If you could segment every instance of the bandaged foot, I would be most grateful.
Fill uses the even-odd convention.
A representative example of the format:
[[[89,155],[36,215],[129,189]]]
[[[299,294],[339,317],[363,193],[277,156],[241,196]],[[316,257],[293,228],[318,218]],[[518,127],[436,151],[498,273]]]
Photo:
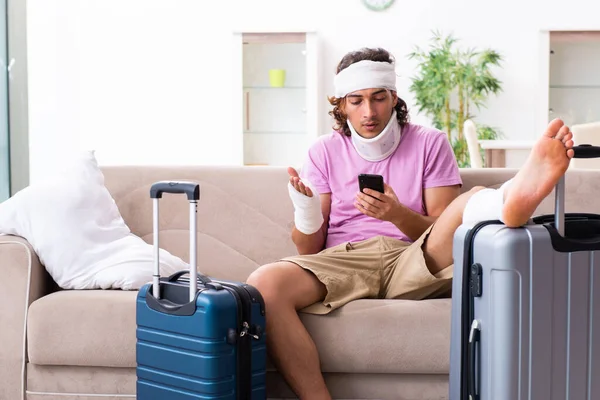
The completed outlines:
[[[317,232],[321,227],[324,221],[321,210],[321,206],[319,194],[318,194],[307,180],[302,180],[303,184],[311,190],[313,196],[308,196],[296,190],[292,184],[288,182],[288,192],[294,206],[294,222],[297,230],[307,235]]]
[[[502,212],[504,200],[504,194],[507,187],[511,184],[512,179],[503,184],[499,189],[486,188],[476,192],[468,200],[463,212],[463,224],[474,225],[479,222],[490,220],[499,220],[503,223]]]

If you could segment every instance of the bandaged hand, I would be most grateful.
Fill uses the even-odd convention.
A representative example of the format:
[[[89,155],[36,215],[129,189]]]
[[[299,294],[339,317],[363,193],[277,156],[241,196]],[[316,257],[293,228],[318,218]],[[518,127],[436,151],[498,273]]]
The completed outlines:
[[[288,186],[288,192],[294,206],[294,221],[296,229],[304,234],[309,235],[318,231],[321,227],[324,221],[321,210],[321,206],[319,194],[312,188],[310,182],[300,179],[295,169],[289,167],[290,179]]]

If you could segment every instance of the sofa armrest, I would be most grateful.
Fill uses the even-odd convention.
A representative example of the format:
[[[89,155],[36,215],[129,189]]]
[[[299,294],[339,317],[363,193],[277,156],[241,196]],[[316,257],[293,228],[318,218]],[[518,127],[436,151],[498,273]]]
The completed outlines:
[[[28,307],[34,301],[52,291],[55,284],[43,266],[28,241],[21,237],[10,235],[0,235],[0,296],[3,300],[0,305],[0,400],[17,400],[24,399],[26,352],[26,324]]]

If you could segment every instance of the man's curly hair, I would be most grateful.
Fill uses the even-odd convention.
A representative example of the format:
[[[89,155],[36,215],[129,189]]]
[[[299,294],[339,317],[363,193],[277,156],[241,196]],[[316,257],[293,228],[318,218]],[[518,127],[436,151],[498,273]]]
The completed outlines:
[[[338,73],[352,64],[360,61],[367,60],[382,62],[394,63],[394,58],[389,52],[381,48],[362,48],[362,49],[348,53],[342,58],[337,67],[336,73]],[[331,95],[328,99],[333,108],[329,113],[334,119],[335,123],[333,127],[337,131],[342,131],[344,135],[351,136],[350,130],[346,122],[347,116],[344,111],[346,98],[337,98]],[[402,127],[409,122],[408,110],[405,101],[398,97],[398,101],[395,107],[397,114],[397,118],[399,123]]]

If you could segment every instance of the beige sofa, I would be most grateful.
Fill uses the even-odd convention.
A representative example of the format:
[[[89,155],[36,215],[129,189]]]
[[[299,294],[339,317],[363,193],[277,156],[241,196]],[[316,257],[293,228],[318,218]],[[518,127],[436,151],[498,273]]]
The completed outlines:
[[[135,399],[136,380],[135,369],[135,291],[66,291],[57,289],[29,244],[19,237],[0,235],[0,400],[66,400]],[[384,300],[362,300],[353,302],[327,316],[302,315],[302,319],[315,340],[321,356],[322,369],[334,397],[352,399],[446,399],[448,395],[450,298],[420,301]],[[201,183],[201,198],[199,208],[199,268],[208,275],[228,279],[244,280],[258,266],[296,252],[290,238],[293,210],[286,190],[287,176],[285,168],[261,167],[178,168],[128,167],[106,167],[104,171],[107,185],[131,231],[152,242],[152,208],[148,187],[157,180],[187,179]],[[187,260],[188,254],[188,208],[184,198],[167,196],[161,203],[161,245]],[[600,212],[600,171],[570,170],[567,177],[567,211]],[[496,186],[514,175],[515,171],[503,169],[461,170],[465,190],[475,185]],[[271,368],[268,377],[268,392],[270,398],[295,398],[277,373]],[[543,213],[552,212],[553,202],[550,196],[538,210]],[[56,235],[64,235],[57,226]]]

